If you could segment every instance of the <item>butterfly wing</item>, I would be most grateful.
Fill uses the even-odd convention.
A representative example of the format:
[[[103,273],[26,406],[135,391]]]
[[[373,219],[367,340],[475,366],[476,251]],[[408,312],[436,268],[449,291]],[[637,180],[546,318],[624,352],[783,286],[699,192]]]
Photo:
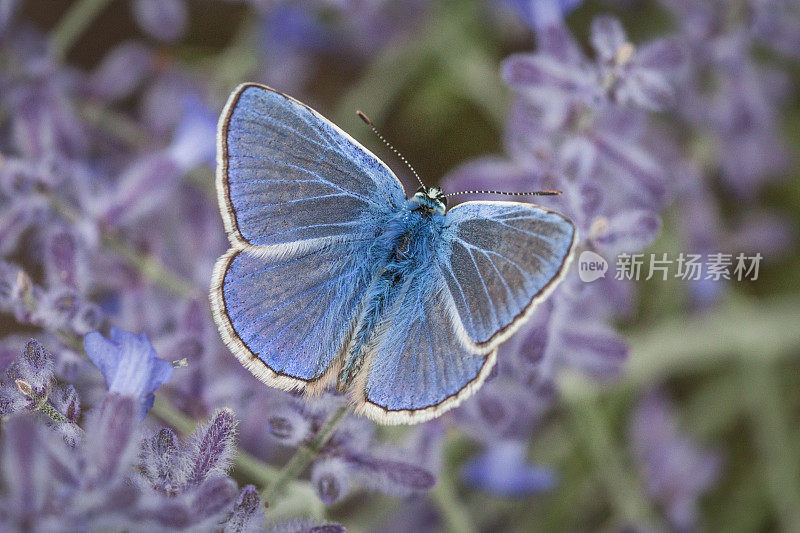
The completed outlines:
[[[466,202],[448,211],[438,263],[452,298],[451,312],[463,343],[486,354],[510,336],[532,313],[536,305],[545,299],[567,273],[577,238],[577,232],[572,222],[559,214],[534,205],[512,202]]]
[[[255,84],[243,84],[233,92],[220,118],[218,138],[217,192],[226,230],[233,244],[263,247],[265,254],[315,246],[364,232],[379,218],[396,210],[405,200],[403,187],[388,167],[339,128],[307,106],[266,86]]]
[[[224,341],[245,366],[266,384],[286,389],[325,385],[332,361],[339,355],[356,318],[365,287],[376,265],[369,253],[371,240],[406,197],[398,180],[382,162],[337,127],[301,103],[264,86],[247,83],[234,90],[219,122],[217,187],[222,214],[233,247],[215,265],[210,294],[213,314]]]
[[[444,279],[438,274],[435,266],[431,266],[424,275],[417,276],[408,283],[390,314],[378,328],[381,333],[360,377],[351,390],[357,411],[381,423],[390,424],[419,423],[433,418],[454,407],[480,387],[494,364],[496,353],[483,354],[464,346],[458,340],[456,328],[452,322],[448,308],[452,305]]]
[[[217,263],[212,290],[212,300],[215,319],[226,343],[249,370],[268,384],[286,389],[303,388],[312,382],[318,382],[340,354],[350,332],[371,272],[353,258],[358,257],[361,244],[344,241],[285,258],[263,258],[245,249],[231,248]]]
[[[470,202],[456,207],[447,214],[442,238],[436,245],[435,260],[406,284],[392,312],[379,327],[380,334],[365,366],[366,371],[354,390],[357,410],[382,423],[415,423],[431,419],[454,407],[479,388],[493,367],[497,345],[517,328],[565,275],[576,240],[574,225],[562,216],[532,205],[507,202]]]

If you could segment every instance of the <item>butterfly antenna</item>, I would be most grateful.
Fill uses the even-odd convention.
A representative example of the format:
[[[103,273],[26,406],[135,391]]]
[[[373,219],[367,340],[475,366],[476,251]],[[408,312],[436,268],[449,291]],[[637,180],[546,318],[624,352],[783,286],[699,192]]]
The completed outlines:
[[[425,186],[417,172],[404,156],[390,143],[381,135],[371,120],[361,111],[357,110],[358,115],[364,123],[368,125],[371,129],[385,145],[389,148],[401,159],[414,175],[422,187],[426,187]]]
[[[496,194],[514,196],[553,196],[562,194],[562,191],[558,190],[550,190],[527,192],[510,192],[486,190],[477,190],[473,191],[462,191],[451,193],[444,195],[447,197],[466,194]]]

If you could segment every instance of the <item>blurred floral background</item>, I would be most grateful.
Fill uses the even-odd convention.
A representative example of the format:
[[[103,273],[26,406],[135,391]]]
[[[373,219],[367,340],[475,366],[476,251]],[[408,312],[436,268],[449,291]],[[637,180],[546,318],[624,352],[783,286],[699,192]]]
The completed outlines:
[[[800,62],[800,4],[795,0],[227,0],[0,0],[0,529],[7,531],[457,531],[800,531],[800,251],[797,238],[800,218]],[[585,284],[574,271],[525,327],[502,348],[493,376],[475,396],[437,420],[414,427],[381,427],[343,411],[336,394],[312,401],[262,386],[225,350],[210,317],[206,294],[214,261],[227,247],[213,186],[216,118],[230,91],[242,81],[260,81],[309,103],[384,158],[413,191],[414,178],[356,118],[362,108],[430,183],[450,190],[560,188],[564,195],[541,202],[570,216],[581,231],[580,247],[609,261],[606,277]],[[762,256],[758,275],[741,280],[704,271],[696,279],[646,274],[653,264],[646,261],[639,281],[615,273],[618,256],[637,253],[677,259],[681,254]]]

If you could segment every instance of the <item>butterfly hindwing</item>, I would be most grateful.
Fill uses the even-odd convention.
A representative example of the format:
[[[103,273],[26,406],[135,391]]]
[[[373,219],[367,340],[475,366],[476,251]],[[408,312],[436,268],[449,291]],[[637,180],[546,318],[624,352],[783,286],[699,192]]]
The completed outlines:
[[[451,304],[444,281],[432,264],[426,271],[408,282],[392,311],[378,328],[382,333],[366,367],[362,381],[355,391],[358,409],[374,419],[387,424],[414,423],[428,420],[455,406],[477,389],[488,375],[494,363],[496,353],[482,354],[463,346],[457,339],[455,328],[448,309]]]
[[[484,352],[490,351],[509,336],[531,313],[537,302],[542,301],[564,276],[571,260],[576,238],[575,226],[560,214],[533,205],[513,202],[468,202],[457,206],[447,213],[442,245],[438,251],[439,265],[451,296],[457,324],[465,335],[460,336],[466,344]]]
[[[359,257],[363,242],[336,242],[321,248],[282,258],[264,258],[249,251],[233,248],[219,260],[215,272],[215,280],[219,280],[212,289],[212,302],[216,320],[228,345],[248,369],[270,385],[286,388],[304,388],[308,383],[320,380],[341,351],[354,322],[370,273],[368,266],[353,259]]]
[[[332,123],[302,103],[262,85],[244,83],[231,96],[221,117],[219,126],[217,187],[225,226],[234,243],[271,247],[282,251],[368,231],[380,219],[395,211],[406,200],[402,186],[394,175],[381,161]]]

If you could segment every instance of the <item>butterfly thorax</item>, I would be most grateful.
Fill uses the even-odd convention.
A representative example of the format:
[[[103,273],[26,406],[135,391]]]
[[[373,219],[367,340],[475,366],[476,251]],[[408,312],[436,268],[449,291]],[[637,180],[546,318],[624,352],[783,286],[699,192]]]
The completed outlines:
[[[440,188],[436,187],[429,187],[422,186],[417,191],[409,200],[410,206],[412,210],[443,215],[445,212],[447,204],[447,199]]]
[[[433,259],[433,255],[444,224],[443,210],[431,209],[417,201],[412,197],[385,227],[373,246],[373,253],[379,265],[363,301],[363,306],[337,380],[337,388],[345,391],[362,368],[365,359],[379,343],[379,338],[397,310],[397,303],[414,278],[419,276]]]

